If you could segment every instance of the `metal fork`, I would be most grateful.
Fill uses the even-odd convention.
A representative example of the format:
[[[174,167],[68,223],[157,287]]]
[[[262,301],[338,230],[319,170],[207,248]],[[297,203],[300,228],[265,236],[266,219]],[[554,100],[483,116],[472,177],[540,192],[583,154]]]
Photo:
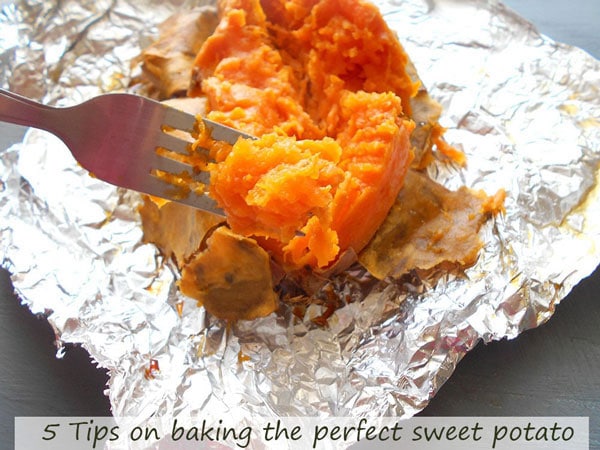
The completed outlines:
[[[141,96],[124,93],[105,94],[71,107],[50,107],[0,88],[0,121],[42,129],[50,132],[58,137],[66,144],[79,164],[98,178],[111,184],[175,201],[217,214],[224,214],[207,194],[193,190],[185,195],[168,182],[169,175],[179,176],[183,174],[195,181],[208,185],[209,179],[207,171],[198,171],[188,164],[176,159],[178,155],[189,155],[190,141],[173,136],[172,129],[193,133],[197,130],[197,117]],[[212,138],[234,144],[239,137],[252,138],[246,134],[203,118],[204,126],[208,128]]]

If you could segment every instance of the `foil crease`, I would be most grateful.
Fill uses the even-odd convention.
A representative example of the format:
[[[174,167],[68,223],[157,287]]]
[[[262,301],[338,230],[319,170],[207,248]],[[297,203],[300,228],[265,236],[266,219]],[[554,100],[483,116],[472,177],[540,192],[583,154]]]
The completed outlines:
[[[325,328],[297,319],[288,311],[228,328],[176,291],[177,270],[150,245],[142,243],[137,194],[113,187],[86,175],[57,137],[30,129],[22,142],[0,153],[0,254],[20,298],[35,314],[44,314],[55,330],[59,344],[81,344],[110,375],[108,391],[113,414],[139,424],[152,417],[190,418],[224,416],[242,420],[251,416],[412,416],[424,408],[461,359],[477,342],[509,338],[546,321],[562,298],[600,263],[600,121],[600,63],[582,50],[552,41],[498,1],[393,0],[377,2],[392,29],[396,31],[433,98],[443,105],[442,125],[448,127],[447,140],[465,151],[469,159],[466,169],[436,163],[430,175],[452,189],[465,185],[491,193],[503,187],[507,191],[506,212],[481,230],[486,244],[476,264],[462,277],[445,276],[440,280],[416,280],[408,285],[389,280],[358,287],[343,278],[333,281],[335,289],[357,299],[335,312]],[[0,86],[53,105],[70,105],[106,91],[125,89],[136,72],[129,62],[156,37],[156,26],[174,11],[199,4],[185,1],[45,1],[23,0],[5,4],[0,15]],[[321,314],[317,306],[306,316]]]

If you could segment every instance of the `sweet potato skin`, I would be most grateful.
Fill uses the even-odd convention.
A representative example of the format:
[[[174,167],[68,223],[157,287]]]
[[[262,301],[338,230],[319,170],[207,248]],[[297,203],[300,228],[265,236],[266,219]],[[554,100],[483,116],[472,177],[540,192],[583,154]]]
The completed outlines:
[[[278,305],[278,297],[273,288],[270,266],[270,256],[253,240],[232,232],[225,226],[216,229],[207,240],[207,248],[193,256],[183,269],[180,287],[182,293],[197,300],[199,305],[205,307],[208,312],[222,319],[231,321],[240,320],[250,320],[268,315],[276,310]]]

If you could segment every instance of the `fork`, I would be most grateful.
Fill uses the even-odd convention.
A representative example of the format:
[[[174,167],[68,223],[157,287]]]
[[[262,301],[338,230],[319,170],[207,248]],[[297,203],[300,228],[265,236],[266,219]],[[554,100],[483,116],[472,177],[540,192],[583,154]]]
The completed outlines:
[[[66,107],[51,107],[0,88],[0,121],[41,129],[52,133],[64,142],[80,165],[95,177],[111,184],[181,203],[216,214],[224,215],[216,202],[205,193],[193,189],[184,195],[169,182],[171,176],[180,179],[182,173],[192,181],[208,185],[209,172],[195,170],[191,165],[181,160],[178,155],[189,155],[190,141],[173,135],[173,129],[192,134],[198,130],[198,117],[135,94],[115,93],[101,95],[74,106]],[[253,138],[235,129],[201,118],[212,139],[225,141],[233,145],[240,137]]]

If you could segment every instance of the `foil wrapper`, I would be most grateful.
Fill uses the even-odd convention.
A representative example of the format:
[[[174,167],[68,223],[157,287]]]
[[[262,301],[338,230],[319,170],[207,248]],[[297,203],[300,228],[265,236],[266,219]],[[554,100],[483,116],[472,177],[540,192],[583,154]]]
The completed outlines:
[[[142,243],[137,194],[108,185],[87,175],[57,138],[37,130],[28,131],[23,142],[0,152],[0,254],[20,298],[35,313],[44,314],[55,330],[59,343],[81,344],[110,375],[108,390],[113,414],[140,423],[152,417],[188,418],[226,415],[240,420],[252,416],[393,416],[408,418],[424,408],[461,359],[478,341],[513,337],[548,320],[560,300],[600,263],[600,97],[600,63],[581,50],[551,41],[498,1],[400,0],[377,2],[392,29],[396,31],[433,98],[445,107],[441,123],[448,128],[446,139],[466,152],[469,166],[460,169],[440,164],[430,167],[431,176],[452,189],[464,185],[492,193],[503,187],[507,192],[506,213],[485,225],[481,232],[486,243],[476,264],[462,277],[447,276],[439,280],[417,280],[410,287],[388,280],[358,287],[344,278],[335,281],[335,288],[358,299],[336,311],[323,328],[308,319],[321,313],[316,305],[302,322],[285,312],[227,328],[176,290],[177,270],[151,245]],[[0,86],[52,105],[70,105],[104,92],[124,89],[133,76],[130,61],[157,36],[156,26],[173,12],[199,3],[174,0],[48,1],[21,0],[3,5],[0,17]]]

